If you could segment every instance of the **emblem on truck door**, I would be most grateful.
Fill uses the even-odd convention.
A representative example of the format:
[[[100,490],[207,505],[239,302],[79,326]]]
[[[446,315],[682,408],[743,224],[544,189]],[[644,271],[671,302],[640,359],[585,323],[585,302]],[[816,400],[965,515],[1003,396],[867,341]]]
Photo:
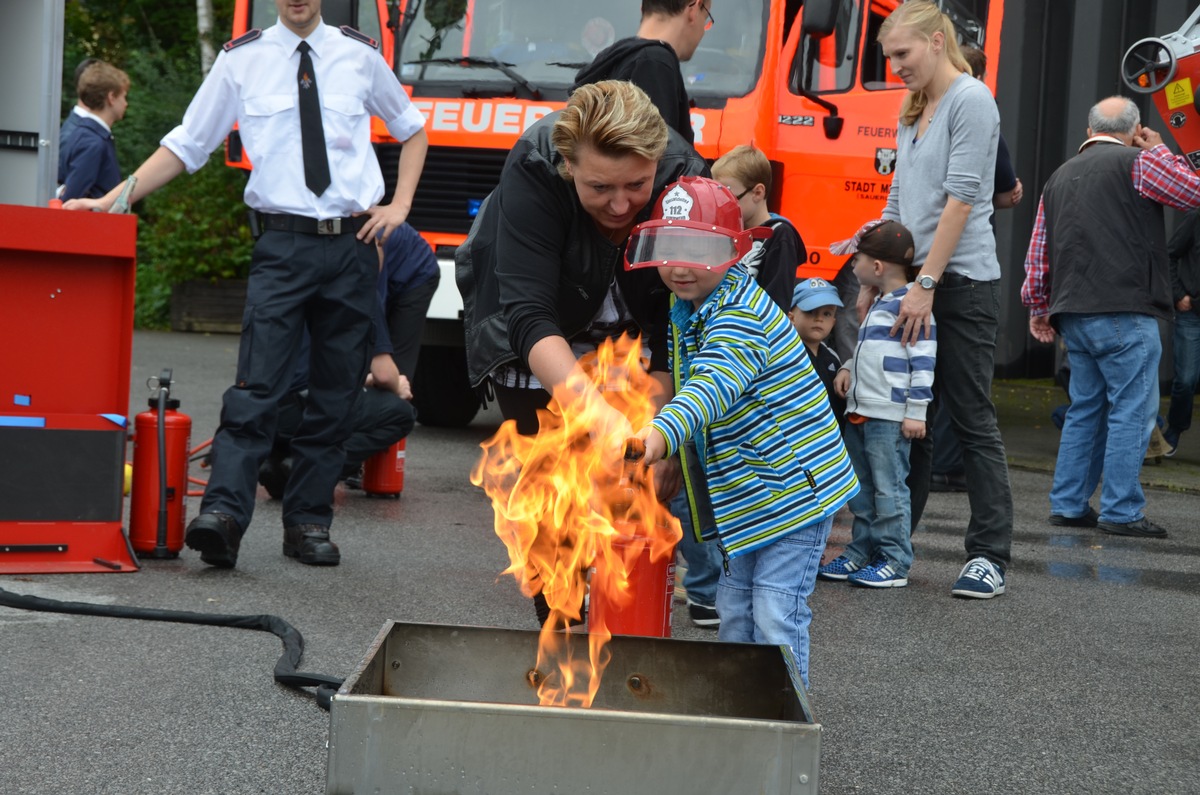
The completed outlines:
[[[875,155],[875,167],[878,174],[886,176],[892,173],[896,156],[896,149],[892,148],[877,148]]]

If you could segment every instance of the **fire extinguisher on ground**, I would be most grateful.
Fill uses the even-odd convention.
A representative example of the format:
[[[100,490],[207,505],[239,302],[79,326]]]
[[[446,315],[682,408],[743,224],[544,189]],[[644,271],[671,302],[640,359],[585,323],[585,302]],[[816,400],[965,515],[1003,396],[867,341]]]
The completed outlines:
[[[363,480],[363,488],[368,496],[399,498],[403,490],[406,459],[406,439],[401,439],[386,449],[368,458],[364,465]]]
[[[157,380],[151,378],[147,383],[155,393],[149,400],[149,410],[136,415],[135,425],[129,535],[131,546],[141,555],[159,559],[176,558],[183,546],[190,438],[192,420],[179,411],[180,401],[170,397],[172,369],[163,369]]]

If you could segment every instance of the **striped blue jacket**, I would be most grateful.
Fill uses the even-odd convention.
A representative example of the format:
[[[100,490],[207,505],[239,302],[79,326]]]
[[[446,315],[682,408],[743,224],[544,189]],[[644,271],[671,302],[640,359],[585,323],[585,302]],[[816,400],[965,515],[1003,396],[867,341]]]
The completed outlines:
[[[752,551],[832,515],[860,489],[823,387],[787,317],[743,269],[736,265],[701,306],[693,311],[690,301],[676,301],[670,315],[683,348],[682,352],[672,342],[670,356],[683,356],[686,376],[679,391],[651,423],[667,440],[669,455],[700,430],[709,490],[721,544],[729,557]]]

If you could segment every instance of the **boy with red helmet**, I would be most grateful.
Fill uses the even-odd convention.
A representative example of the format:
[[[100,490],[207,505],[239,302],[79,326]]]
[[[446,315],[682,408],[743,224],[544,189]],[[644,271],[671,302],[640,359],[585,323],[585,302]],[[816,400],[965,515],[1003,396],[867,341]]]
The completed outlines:
[[[739,204],[728,188],[710,179],[684,177],[661,193],[650,220],[635,227],[626,252],[626,269],[655,267],[672,292],[670,356],[679,360],[681,379],[675,396],[638,435],[645,444],[647,465],[674,454],[689,440],[695,440],[708,484],[725,574],[718,586],[719,639],[790,646],[807,687],[810,610],[807,604],[834,515],[859,488],[823,387],[786,316],[738,262],[750,248],[752,231],[743,231]]]

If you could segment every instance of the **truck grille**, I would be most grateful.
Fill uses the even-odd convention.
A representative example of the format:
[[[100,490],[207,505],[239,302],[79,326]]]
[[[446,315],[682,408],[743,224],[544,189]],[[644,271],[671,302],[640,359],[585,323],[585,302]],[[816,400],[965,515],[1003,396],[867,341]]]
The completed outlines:
[[[478,204],[495,188],[509,150],[431,146],[428,151],[423,172],[415,194],[412,208],[408,218],[409,223],[420,231],[465,234],[469,231]],[[386,200],[390,200],[394,190],[401,144],[381,144],[375,147],[386,184]]]

